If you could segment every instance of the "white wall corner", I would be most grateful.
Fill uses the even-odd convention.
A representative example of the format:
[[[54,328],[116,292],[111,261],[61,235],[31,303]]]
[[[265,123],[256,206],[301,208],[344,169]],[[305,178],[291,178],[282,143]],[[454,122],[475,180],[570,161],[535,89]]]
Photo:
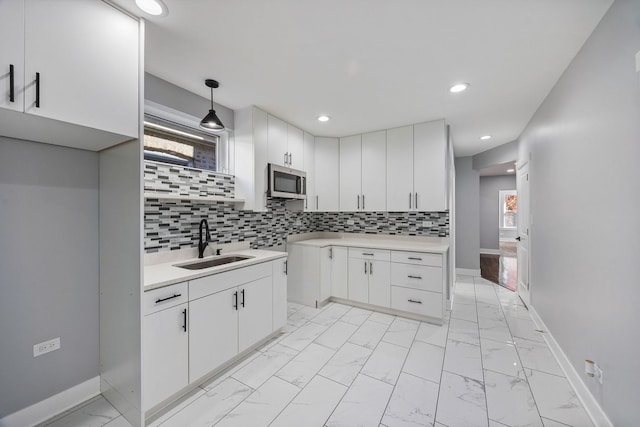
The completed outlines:
[[[33,426],[72,408],[87,400],[92,398],[100,394],[100,377],[97,376],[48,398],[0,419],[0,426],[5,427],[16,427]]]
[[[596,427],[615,427],[593,395],[586,386],[581,375],[580,376],[562,349],[548,329],[539,315],[531,305],[529,305],[529,311],[535,323],[539,329],[545,331],[544,338],[547,344],[560,366],[565,376],[575,391],[578,397],[592,421]]]

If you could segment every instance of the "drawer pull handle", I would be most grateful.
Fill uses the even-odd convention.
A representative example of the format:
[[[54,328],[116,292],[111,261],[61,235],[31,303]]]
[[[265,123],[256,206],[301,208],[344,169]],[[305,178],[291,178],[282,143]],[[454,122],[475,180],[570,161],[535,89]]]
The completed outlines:
[[[408,275],[408,278],[415,279],[422,279],[422,277],[420,276]]]
[[[420,304],[422,304],[422,301],[415,300],[411,299],[408,299],[408,302]]]
[[[181,296],[181,294],[175,294],[172,296],[168,296],[170,297],[163,298],[156,300],[156,304],[166,301],[176,298],[177,298]]]
[[[10,102],[15,102],[15,91],[14,72],[14,65],[10,63]]]
[[[363,256],[374,256],[374,253],[362,253]]]
[[[244,307],[245,307],[245,290],[243,289],[242,288],[241,293],[242,297],[241,306]]]
[[[36,108],[40,108],[40,73],[38,72],[36,72],[36,76],[35,85],[36,93],[35,106]]]
[[[234,292],[234,306],[233,306],[236,311],[238,310],[238,291]]]
[[[422,261],[422,258],[416,257],[408,257],[409,261],[410,260]]]
[[[182,313],[183,315],[183,325],[182,327],[184,332],[187,332],[187,309],[185,308]]]

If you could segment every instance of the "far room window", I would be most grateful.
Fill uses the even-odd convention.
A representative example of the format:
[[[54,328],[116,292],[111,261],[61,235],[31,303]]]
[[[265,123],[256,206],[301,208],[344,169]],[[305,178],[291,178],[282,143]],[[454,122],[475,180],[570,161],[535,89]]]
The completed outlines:
[[[501,228],[517,228],[517,194],[516,190],[502,190],[499,192],[500,196],[500,220],[499,218]]]
[[[215,171],[219,170],[218,154],[219,150],[219,136],[214,135],[169,121],[145,115],[144,138],[144,159],[195,168]]]

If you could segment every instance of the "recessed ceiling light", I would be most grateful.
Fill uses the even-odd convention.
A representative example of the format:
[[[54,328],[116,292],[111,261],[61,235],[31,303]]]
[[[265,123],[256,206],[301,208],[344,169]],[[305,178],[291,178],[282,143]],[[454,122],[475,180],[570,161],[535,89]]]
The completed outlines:
[[[317,120],[321,122],[326,122],[330,120],[330,117],[327,115],[322,115],[318,116]]]
[[[467,83],[459,83],[450,87],[450,89],[449,89],[451,93],[457,93],[465,91],[470,85]]]
[[[135,0],[136,5],[143,11],[148,14],[154,16],[165,16],[168,14],[168,10],[166,6],[161,0]]]
[[[515,172],[515,169],[507,169],[507,173],[511,173]]]
[[[480,139],[481,140],[488,140],[492,138],[492,136],[490,135],[483,135],[485,136],[481,136]]]

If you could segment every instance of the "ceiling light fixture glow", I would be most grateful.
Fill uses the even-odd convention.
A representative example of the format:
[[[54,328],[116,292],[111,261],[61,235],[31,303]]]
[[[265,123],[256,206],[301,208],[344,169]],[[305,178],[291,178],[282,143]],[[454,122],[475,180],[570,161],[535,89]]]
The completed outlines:
[[[485,136],[481,136],[480,139],[481,140],[488,140],[492,138],[492,136],[490,135],[483,135]]]
[[[506,173],[507,171],[507,173],[511,173],[515,172],[515,169],[507,169]]]
[[[321,122],[326,122],[330,120],[330,117],[327,115],[322,115],[318,116],[317,120]]]
[[[208,130],[219,131],[225,129],[223,124],[216,114],[214,109],[213,93],[213,89],[219,87],[219,83],[215,80],[211,79],[205,79],[205,85],[211,89],[211,108],[208,114],[204,117],[200,123],[200,127]]]
[[[469,88],[469,83],[459,83],[450,87],[449,91],[452,93],[457,93],[462,92]]]
[[[148,14],[154,16],[166,16],[168,12],[166,5],[160,0],[135,0],[136,5],[143,11]]]
[[[144,124],[146,126],[160,130],[191,138],[199,140],[204,140],[204,138],[200,136],[174,129],[153,123],[145,121]]]

